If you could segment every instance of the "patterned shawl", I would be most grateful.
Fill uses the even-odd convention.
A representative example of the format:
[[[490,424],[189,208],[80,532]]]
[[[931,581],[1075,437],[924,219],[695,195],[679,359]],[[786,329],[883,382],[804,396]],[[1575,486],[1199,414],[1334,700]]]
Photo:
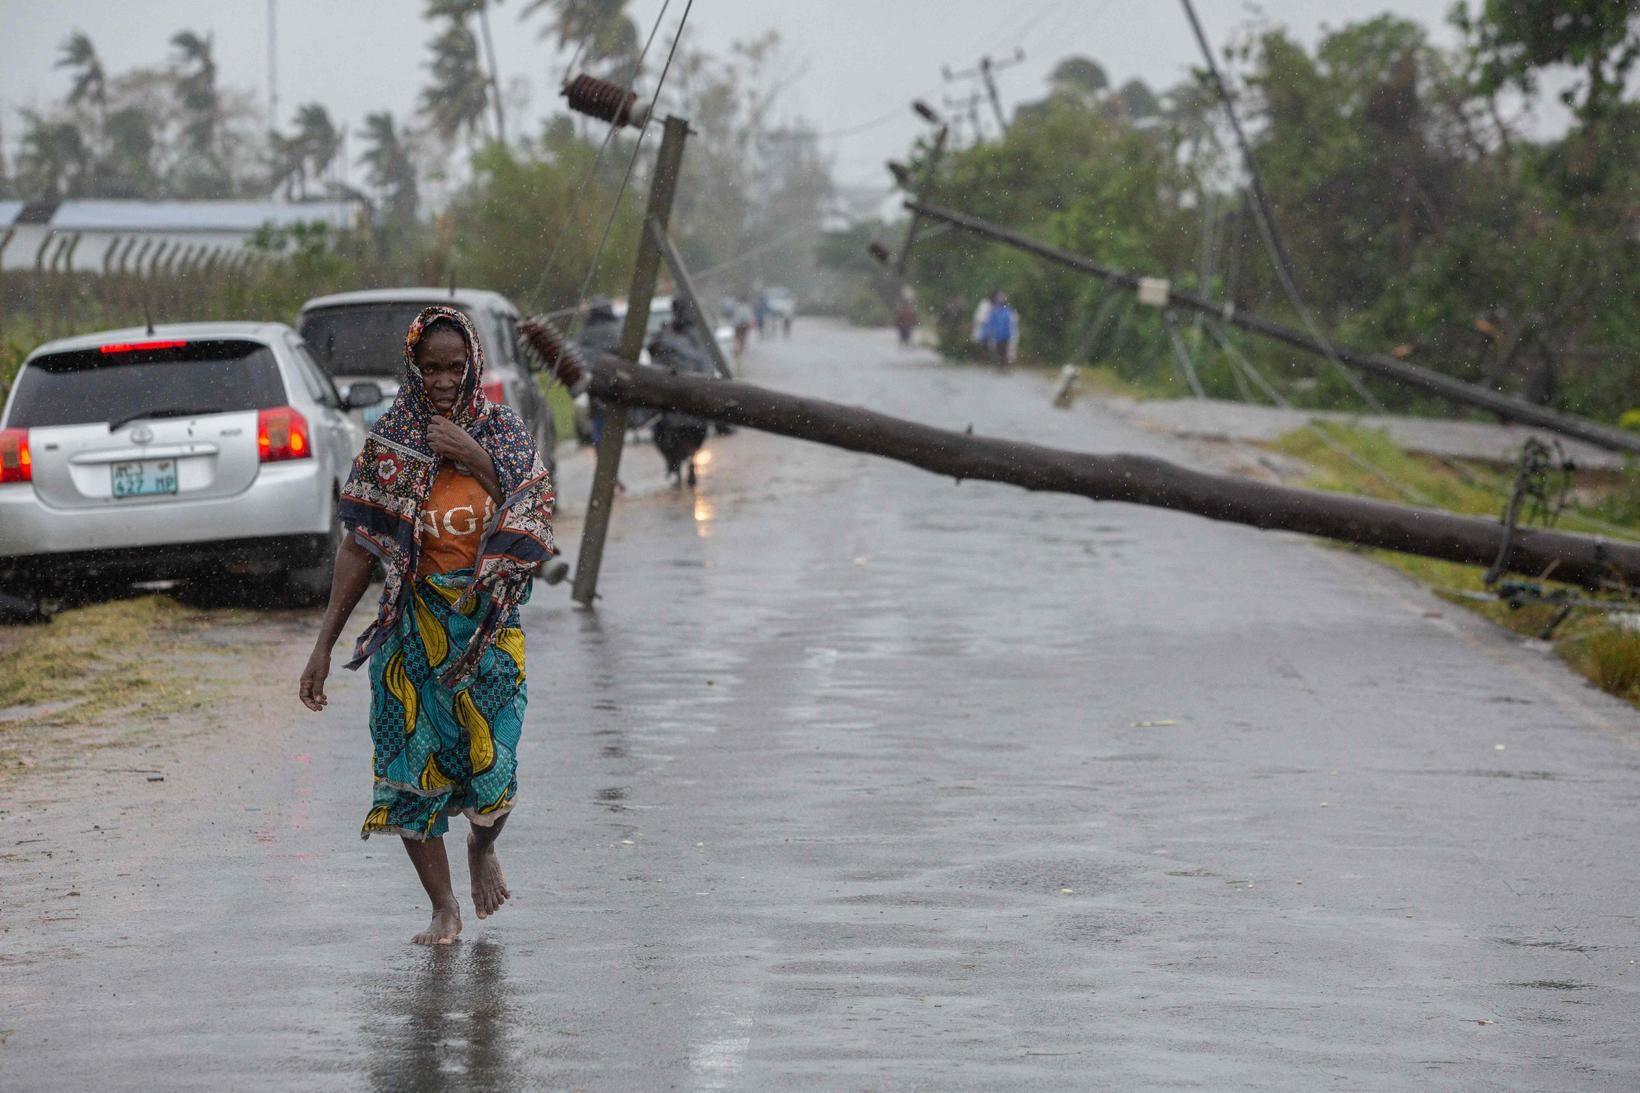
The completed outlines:
[[[471,613],[481,593],[489,593],[472,639],[440,679],[446,687],[464,686],[504,620],[523,595],[539,564],[557,553],[551,532],[554,497],[550,480],[522,419],[512,407],[488,401],[482,389],[483,348],[467,316],[452,307],[432,306],[424,309],[410,325],[404,344],[405,373],[395,401],[371,429],[342,492],[339,514],[344,530],[385,564],[386,580],[375,621],[359,636],[348,669],[356,669],[373,655],[393,634],[413,587],[419,549],[419,516],[442,460],[432,452],[427,436],[433,410],[413,354],[428,324],[445,319],[456,325],[467,345],[469,363],[450,419],[469,433],[492,457],[505,500],[485,527],[471,583],[455,607]]]

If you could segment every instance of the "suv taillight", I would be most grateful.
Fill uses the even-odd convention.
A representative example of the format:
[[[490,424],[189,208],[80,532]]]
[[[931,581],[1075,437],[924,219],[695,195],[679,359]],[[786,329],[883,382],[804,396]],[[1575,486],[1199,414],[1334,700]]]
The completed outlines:
[[[498,379],[484,383],[483,388],[486,399],[493,403],[500,404],[506,404],[505,388],[503,382]]]
[[[32,461],[29,445],[28,430],[19,428],[0,430],[0,483],[32,482]]]
[[[259,410],[257,439],[260,461],[267,462],[307,458],[311,457],[311,438],[305,417],[291,406]]]

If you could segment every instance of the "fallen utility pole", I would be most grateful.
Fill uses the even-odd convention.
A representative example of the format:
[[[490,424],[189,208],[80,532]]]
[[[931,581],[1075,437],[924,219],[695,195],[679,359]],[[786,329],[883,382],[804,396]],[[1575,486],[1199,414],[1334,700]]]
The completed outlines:
[[[1164,508],[1267,530],[1283,530],[1467,564],[1488,565],[1500,560],[1502,570],[1595,588],[1640,586],[1640,544],[1535,528],[1518,528],[1508,534],[1497,521],[1337,494],[1322,493],[1197,472],[1154,458],[1131,455],[1097,456],[940,429],[864,409],[773,391],[745,383],[681,375],[608,357],[583,361],[554,333],[531,320],[523,332],[566,385],[612,404],[681,412],[907,463],[944,476],[1011,484],[1025,488]]]
[[[918,216],[943,222],[965,232],[1019,249],[1054,263],[1134,291],[1159,290],[1161,298],[1153,306],[1173,306],[1206,314],[1238,327],[1318,355],[1327,356],[1325,347],[1301,332],[1259,316],[1172,287],[1166,282],[1107,268],[1079,254],[1045,244],[1011,230],[958,212],[908,199],[903,206]],[[1333,354],[1338,360],[1365,373],[1492,413],[1503,419],[1533,425],[1610,450],[1640,453],[1640,434],[1608,426],[1534,404],[1386,356],[1335,345]]]

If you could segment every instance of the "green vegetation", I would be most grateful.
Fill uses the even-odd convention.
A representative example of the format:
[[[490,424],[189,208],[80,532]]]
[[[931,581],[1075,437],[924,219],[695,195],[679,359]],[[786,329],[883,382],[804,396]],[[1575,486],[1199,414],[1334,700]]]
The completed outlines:
[[[381,110],[366,117],[354,162],[344,162],[343,129],[320,100],[300,103],[286,124],[265,133],[252,94],[225,82],[211,34],[179,30],[163,63],[109,73],[89,36],[76,31],[61,45],[62,99],[22,114],[15,154],[0,156],[0,197],[45,201],[73,198],[338,200],[358,203],[360,226],[340,232],[316,223],[263,234],[254,245],[272,260],[251,271],[187,277],[10,272],[4,276],[4,322],[0,326],[0,396],[26,352],[50,337],[159,319],[269,318],[289,321],[304,298],[336,290],[454,282],[503,292],[532,312],[571,307],[585,294],[624,293],[637,247],[641,202],[659,141],[653,132],[640,151],[632,129],[617,134],[599,159],[606,128],[562,113],[531,134],[508,128],[491,44],[491,16],[513,11],[595,75],[626,80],[642,40],[622,0],[534,0],[514,10],[494,0],[427,0],[426,83],[408,117]],[[833,188],[816,131],[801,120],[788,120],[781,96],[791,64],[771,31],[714,54],[681,42],[660,106],[695,123],[671,224],[681,252],[695,270],[723,269],[700,280],[709,301],[762,284],[784,284],[803,296],[813,281],[813,250]],[[657,48],[637,86],[651,88],[658,73]],[[623,203],[614,202],[636,156]],[[444,195],[438,208],[429,208],[428,192]]]
[[[1313,471],[1303,484],[1311,488],[1368,496],[1397,502],[1407,500],[1396,484],[1416,491],[1440,507],[1466,514],[1496,517],[1503,512],[1511,491],[1513,478],[1489,466],[1416,455],[1398,448],[1384,432],[1333,425],[1314,425],[1282,436],[1272,447],[1303,460]],[[1552,633],[1558,656],[1606,691],[1640,705],[1640,631],[1622,627],[1603,611],[1577,610]],[[1542,635],[1560,609],[1550,603],[1527,603],[1516,607],[1495,598],[1477,598],[1487,593],[1481,568],[1381,550],[1366,550],[1369,555],[1412,576],[1448,600],[1484,616],[1514,632],[1534,638]],[[1569,509],[1555,525],[1566,530],[1615,534],[1610,524],[1640,540],[1640,468],[1631,467],[1615,482],[1598,487],[1599,502],[1590,509]],[[1330,444],[1316,434],[1323,430]]]
[[[1312,50],[1284,30],[1263,25],[1228,44],[1228,72],[1305,298],[1320,323],[1342,343],[1382,352],[1558,408],[1613,422],[1640,403],[1640,241],[1635,212],[1640,183],[1640,108],[1630,76],[1640,56],[1640,8],[1623,0],[1483,0],[1455,6],[1456,48],[1439,48],[1426,27],[1389,15],[1329,29]],[[1155,95],[1132,83],[1114,92],[1097,62],[1070,57],[1056,69],[1045,99],[1019,107],[1007,134],[948,152],[930,198],[1118,268],[1155,276],[1296,326],[1302,325],[1282,292],[1249,208],[1245,179],[1217,99],[1199,79]],[[918,246],[916,283],[927,310],[972,306],[983,291],[1006,290],[1023,318],[1022,352],[1047,362],[1106,362],[1129,380],[1164,376],[1175,367],[1159,315],[1119,291],[952,230]],[[1238,334],[1235,342],[1298,406],[1358,406],[1347,383],[1324,361]],[[1565,133],[1542,142],[1527,137],[1508,95],[1534,89],[1540,73],[1558,63],[1582,73],[1565,94],[1575,120]],[[1235,380],[1215,342],[1204,341],[1192,349],[1209,394],[1235,398]],[[1377,397],[1396,411],[1446,413],[1447,407],[1380,381],[1368,381]],[[912,172],[920,178],[931,142],[914,148]]]

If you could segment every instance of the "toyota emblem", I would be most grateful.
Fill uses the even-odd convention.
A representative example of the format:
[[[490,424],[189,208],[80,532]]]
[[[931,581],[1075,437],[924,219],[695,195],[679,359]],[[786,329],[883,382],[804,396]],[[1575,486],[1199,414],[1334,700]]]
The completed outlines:
[[[138,444],[146,444],[152,441],[154,437],[152,430],[146,426],[139,426],[132,430],[130,436],[131,441]]]

